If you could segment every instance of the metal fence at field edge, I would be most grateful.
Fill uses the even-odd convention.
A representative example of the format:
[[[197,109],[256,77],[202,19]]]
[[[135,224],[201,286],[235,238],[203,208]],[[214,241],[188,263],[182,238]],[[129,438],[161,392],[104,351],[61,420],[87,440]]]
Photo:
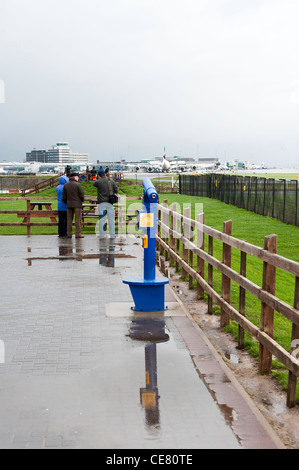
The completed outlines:
[[[299,180],[293,180],[266,178],[234,175],[212,174],[204,174],[202,175],[179,175],[179,190],[180,194],[213,198],[259,214],[272,217],[292,225],[299,226],[299,215],[298,210],[299,194]]]

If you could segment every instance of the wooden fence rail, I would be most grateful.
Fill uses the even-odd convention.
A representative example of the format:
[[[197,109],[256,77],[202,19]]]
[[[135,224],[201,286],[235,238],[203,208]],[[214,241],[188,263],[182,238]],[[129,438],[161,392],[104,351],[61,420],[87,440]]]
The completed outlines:
[[[21,193],[24,198],[26,194],[28,195],[34,193],[36,193],[48,187],[52,187],[56,185],[57,185],[58,182],[61,175],[62,177],[62,173],[58,175],[56,175],[53,177],[47,178],[44,180],[34,184],[26,189],[22,189]]]
[[[157,243],[162,251],[166,252],[170,259],[182,267],[182,274],[185,278],[189,274],[189,286],[193,284],[194,278],[197,282],[199,292],[202,297],[204,290],[208,295],[208,312],[212,314],[212,301],[221,307],[220,323],[222,327],[228,324],[231,318],[239,325],[239,334],[238,341],[239,347],[244,347],[244,329],[260,343],[259,360],[259,369],[262,374],[271,372],[273,354],[289,371],[289,379],[287,397],[287,406],[294,407],[296,398],[296,385],[299,374],[299,362],[294,353],[295,349],[294,344],[299,344],[299,263],[280,256],[276,254],[277,235],[270,235],[265,238],[264,249],[232,237],[232,221],[225,221],[223,233],[204,224],[204,214],[199,214],[197,221],[190,218],[190,212],[178,213],[175,204],[169,208],[166,200],[163,204],[158,204],[158,230]],[[275,296],[276,267],[295,276],[294,307]],[[274,321],[274,311],[278,312],[292,322],[292,345],[291,351],[287,351],[273,339]],[[263,280],[261,287],[246,278],[246,270],[247,254],[257,258],[263,261]],[[261,301],[261,320],[259,328],[246,318],[245,295],[247,291]],[[230,304],[231,280],[239,285],[239,311]],[[240,273],[231,268],[231,248],[235,248],[240,251]],[[217,269],[222,274],[221,296],[213,287],[213,269]],[[213,256],[213,240],[222,241],[222,262]],[[204,262],[208,263],[208,282],[204,277]],[[204,236],[208,236],[208,253],[204,249]],[[193,260],[193,256],[197,257],[196,269]],[[192,241],[196,232],[196,242]],[[182,246],[182,257],[179,255]]]
[[[26,210],[8,210],[0,211],[0,214],[14,214],[23,219],[21,222],[1,222],[0,227],[27,227],[27,235],[31,235],[31,227],[41,227],[50,226],[48,227],[58,226],[58,210],[52,210],[51,207],[52,202],[48,201],[50,199],[42,200],[29,199],[25,198],[27,207]],[[82,217],[82,227],[89,226],[96,226],[99,218],[96,212],[96,206],[97,206],[95,198],[85,198],[85,203],[83,204]],[[131,223],[133,223],[136,218],[138,210],[130,210],[126,209],[124,204],[118,203],[120,204],[115,205],[115,218],[118,227],[122,227]],[[50,219],[50,222],[33,222],[31,218],[37,218]],[[138,200],[141,198],[128,198],[131,200]]]

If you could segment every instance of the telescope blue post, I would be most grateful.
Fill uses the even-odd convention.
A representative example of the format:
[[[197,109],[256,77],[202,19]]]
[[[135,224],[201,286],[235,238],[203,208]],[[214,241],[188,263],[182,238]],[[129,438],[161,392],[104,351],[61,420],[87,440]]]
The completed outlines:
[[[149,178],[145,178],[143,181],[144,192],[143,197],[143,202],[146,213],[145,220],[150,226],[145,228],[144,256],[144,279],[151,281],[155,279],[155,266],[156,238],[156,227],[157,211],[158,195]],[[153,219],[151,224],[151,218]]]
[[[129,285],[135,305],[134,310],[139,311],[150,311],[165,310],[164,297],[164,286],[170,281],[166,278],[162,277],[156,277],[155,267],[156,259],[156,238],[157,216],[157,206],[159,198],[158,194],[150,179],[146,177],[143,181],[143,210],[139,212],[138,223],[139,228],[144,229],[144,237],[143,241],[144,253],[144,262],[143,277],[135,277],[123,280],[123,282]]]

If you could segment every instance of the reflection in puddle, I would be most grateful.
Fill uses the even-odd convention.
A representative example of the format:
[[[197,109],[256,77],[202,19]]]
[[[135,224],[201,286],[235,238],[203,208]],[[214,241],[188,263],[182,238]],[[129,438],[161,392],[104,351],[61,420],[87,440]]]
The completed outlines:
[[[109,267],[114,267],[115,265],[115,257],[114,259],[115,251],[115,238],[111,238],[103,237],[104,238],[99,238],[99,264]]]
[[[164,318],[160,316],[150,317],[144,317],[142,315],[137,314],[130,326],[130,336],[133,340],[142,341],[145,343],[145,387],[140,388],[140,402],[145,411],[145,417],[146,425],[151,428],[159,429],[160,420],[159,405],[158,379],[157,376],[157,344],[160,343],[169,341],[169,335],[165,331],[165,325]]]
[[[33,256],[26,258],[28,266],[32,266],[32,262],[38,260],[57,260],[61,261],[72,260],[80,262],[87,259],[99,259],[99,264],[108,267],[115,267],[115,259],[122,258],[135,258],[135,257],[124,252],[122,240],[118,240],[115,238],[110,238],[106,237],[103,239],[99,239],[99,252],[93,253],[88,253],[84,250],[83,241],[80,239],[76,239],[74,244],[73,240],[59,240],[58,251],[58,255],[48,256]],[[31,248],[27,248],[27,252],[31,254]],[[115,253],[116,246],[120,249]]]
[[[73,253],[72,247],[70,246],[59,246],[59,259],[62,261],[66,259],[64,258],[69,258]]]

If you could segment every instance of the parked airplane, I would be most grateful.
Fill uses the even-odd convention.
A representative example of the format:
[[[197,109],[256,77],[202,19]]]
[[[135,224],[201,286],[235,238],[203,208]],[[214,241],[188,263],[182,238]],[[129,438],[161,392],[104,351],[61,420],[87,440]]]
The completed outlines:
[[[196,162],[195,164],[191,164],[187,169],[190,171],[201,171],[214,170],[218,169],[217,162],[216,164],[212,163],[203,164],[205,163],[197,164]]]
[[[171,161],[166,159],[166,154],[164,153],[161,160],[156,160],[149,162],[149,166],[147,167],[147,171],[150,172],[180,172],[186,170],[186,163],[183,161]]]

